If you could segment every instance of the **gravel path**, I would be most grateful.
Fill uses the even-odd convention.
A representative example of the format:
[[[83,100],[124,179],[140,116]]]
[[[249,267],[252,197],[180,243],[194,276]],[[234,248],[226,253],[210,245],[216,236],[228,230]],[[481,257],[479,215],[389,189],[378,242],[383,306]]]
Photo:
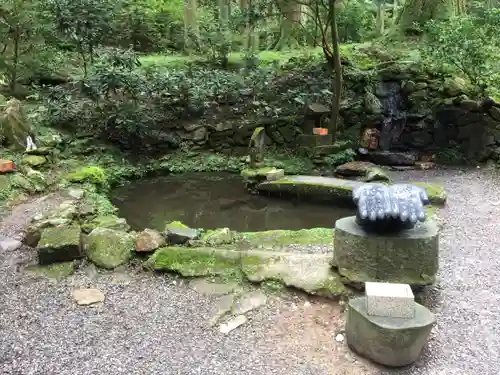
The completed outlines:
[[[500,295],[496,288],[500,275],[500,260],[492,254],[500,247],[496,225],[500,212],[500,181],[491,173],[480,169],[466,172],[449,171],[405,172],[406,178],[445,182],[449,195],[449,204],[441,213],[446,221],[441,238],[441,267],[440,280],[433,296],[434,310],[438,315],[438,323],[428,349],[417,366],[406,370],[390,371],[377,369],[349,353],[344,344],[335,341],[335,336],[342,328],[342,313],[339,308],[323,301],[308,301],[300,296],[270,296],[267,305],[248,314],[249,322],[225,336],[207,324],[219,306],[219,297],[206,296],[194,291],[180,279],[125,270],[108,273],[97,273],[90,268],[82,268],[73,276],[61,282],[52,282],[20,272],[19,266],[33,259],[33,251],[24,248],[10,253],[0,253],[0,374],[20,375],[39,374],[115,374],[249,375],[258,374],[322,375],[331,374],[361,375],[393,373],[404,374],[496,375],[500,373]],[[38,212],[49,209],[58,202],[57,197],[16,209],[13,216],[0,224],[0,233],[12,236],[20,232],[27,219]],[[72,300],[71,291],[79,287],[92,287],[101,289],[106,295],[105,303],[95,307],[77,307]]]

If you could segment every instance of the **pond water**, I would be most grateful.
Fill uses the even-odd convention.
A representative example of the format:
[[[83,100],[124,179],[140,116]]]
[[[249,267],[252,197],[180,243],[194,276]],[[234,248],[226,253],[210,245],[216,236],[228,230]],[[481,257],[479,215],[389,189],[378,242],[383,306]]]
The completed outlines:
[[[318,205],[285,199],[249,195],[238,175],[210,175],[200,174],[162,177],[131,182],[114,190],[111,199],[113,203],[119,210],[120,216],[125,218],[135,231],[147,228],[163,230],[166,222],[178,220],[191,227],[209,229],[225,227],[238,231],[260,231],[278,229],[298,230],[319,227],[333,227],[336,219],[355,214],[352,208]]]

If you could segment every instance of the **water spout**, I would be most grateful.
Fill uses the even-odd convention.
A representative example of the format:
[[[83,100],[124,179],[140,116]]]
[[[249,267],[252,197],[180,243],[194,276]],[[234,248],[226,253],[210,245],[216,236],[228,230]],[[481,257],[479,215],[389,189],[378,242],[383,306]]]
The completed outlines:
[[[27,136],[26,141],[26,151],[36,150],[37,148],[37,147],[33,140],[31,136]]]

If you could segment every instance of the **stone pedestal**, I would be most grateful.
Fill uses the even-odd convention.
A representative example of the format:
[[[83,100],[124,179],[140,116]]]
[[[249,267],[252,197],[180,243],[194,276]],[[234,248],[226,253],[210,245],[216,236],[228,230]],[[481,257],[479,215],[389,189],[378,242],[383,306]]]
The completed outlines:
[[[333,263],[338,269],[339,274],[344,277],[345,281],[355,286],[361,285],[361,289],[366,281],[380,281],[384,282],[408,284],[412,286],[423,286],[433,284],[438,270],[439,245],[438,240],[438,228],[436,223],[431,220],[399,233],[379,235],[365,232],[362,228],[355,223],[355,216],[338,219],[335,226],[334,257]]]
[[[358,354],[380,364],[391,367],[400,367],[409,365],[417,361],[429,337],[432,328],[436,321],[435,315],[423,306],[415,302],[415,312],[413,318],[398,318],[368,315],[366,297],[359,297],[349,300],[346,324],[346,341],[350,348]]]

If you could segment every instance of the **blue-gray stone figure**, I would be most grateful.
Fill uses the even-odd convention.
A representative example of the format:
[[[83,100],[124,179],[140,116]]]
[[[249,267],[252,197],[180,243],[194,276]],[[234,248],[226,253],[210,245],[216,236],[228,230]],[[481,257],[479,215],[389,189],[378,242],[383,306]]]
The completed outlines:
[[[413,228],[419,222],[423,222],[427,219],[424,206],[430,203],[425,189],[409,184],[396,184],[391,186],[373,183],[374,184],[365,184],[353,191],[353,199],[357,206],[356,222],[367,231],[378,233],[394,233]]]

